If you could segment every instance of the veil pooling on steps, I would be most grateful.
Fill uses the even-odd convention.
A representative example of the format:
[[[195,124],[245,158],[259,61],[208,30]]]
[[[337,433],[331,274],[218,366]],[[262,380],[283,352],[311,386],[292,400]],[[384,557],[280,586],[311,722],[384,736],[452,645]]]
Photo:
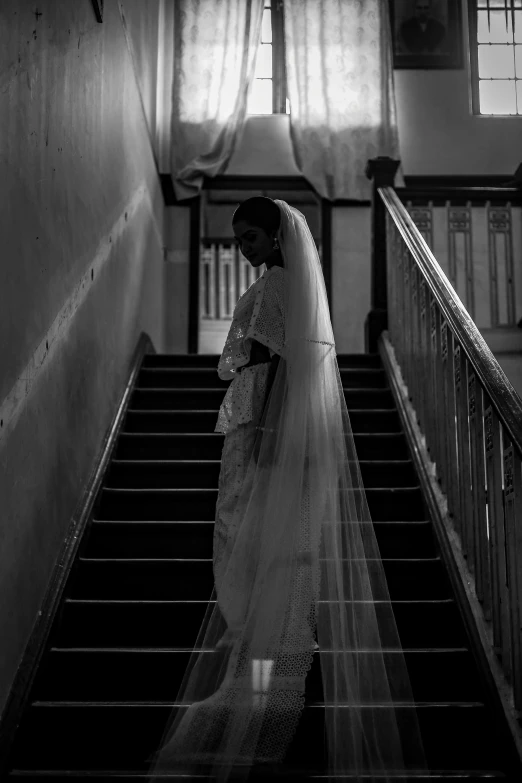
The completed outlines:
[[[211,597],[162,742],[150,772],[151,779],[174,770],[189,774],[207,774],[212,780],[246,780],[254,764],[282,762],[303,715],[306,679],[314,656],[319,655],[324,703],[324,733],[320,709],[307,710],[308,741],[325,747],[328,774],[386,781],[392,772],[404,769],[427,769],[407,671],[364,489],[338,368],[324,280],[315,244],[303,215],[283,201],[276,201],[282,215],[278,234],[285,270],[284,299],[285,344],[256,438],[256,447],[236,501],[238,531],[220,580]],[[313,651],[315,631],[320,650]]]

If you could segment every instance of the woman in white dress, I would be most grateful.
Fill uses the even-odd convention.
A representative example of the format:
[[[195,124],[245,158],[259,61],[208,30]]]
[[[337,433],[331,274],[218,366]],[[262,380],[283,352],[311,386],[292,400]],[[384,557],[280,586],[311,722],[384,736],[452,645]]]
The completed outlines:
[[[305,681],[315,655],[319,657],[323,690],[326,763],[331,780],[346,772],[351,780],[386,781],[403,768],[425,770],[424,755],[410,685],[362,481],[336,359],[333,334],[320,260],[304,216],[285,202],[257,196],[242,203],[233,215],[233,231],[242,251],[254,267],[265,264],[265,271],[239,300],[218,368],[219,377],[232,380],[220,410],[216,430],[225,433],[214,534],[215,586],[152,771],[152,778],[174,771],[219,780],[246,780],[253,767],[283,762],[304,708]],[[314,740],[322,746],[321,730]]]

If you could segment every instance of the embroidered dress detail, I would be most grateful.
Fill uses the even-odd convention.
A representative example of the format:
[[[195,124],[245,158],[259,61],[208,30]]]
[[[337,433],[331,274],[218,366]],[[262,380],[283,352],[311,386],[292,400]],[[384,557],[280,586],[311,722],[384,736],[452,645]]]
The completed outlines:
[[[302,338],[309,342],[311,342],[323,345],[328,345],[334,347],[335,347],[335,343],[333,342],[322,341],[310,339],[311,338]]]
[[[240,425],[259,420],[262,413],[266,392],[270,363],[256,364],[246,368],[249,358],[253,339],[268,347],[271,356],[284,353],[284,269],[278,266],[274,266],[263,274],[243,295],[238,301],[223,352],[218,365],[218,376],[223,379],[233,378],[222,403],[214,432],[229,433]]]
[[[229,387],[221,405],[214,432],[228,433],[235,429],[241,424],[245,424],[260,418],[264,404],[270,363],[265,363],[246,367],[236,376]]]
[[[218,375],[222,380],[234,379],[237,369],[247,364],[249,360],[251,343],[254,339],[268,347],[272,353],[283,355],[284,341],[284,268],[274,265],[262,275],[239,299],[234,310],[233,319],[218,366]]]

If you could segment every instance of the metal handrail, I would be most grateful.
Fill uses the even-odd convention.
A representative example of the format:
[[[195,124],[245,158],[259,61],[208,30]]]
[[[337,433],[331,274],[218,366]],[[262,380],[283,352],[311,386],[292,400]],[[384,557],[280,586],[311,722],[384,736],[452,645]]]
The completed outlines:
[[[377,188],[379,194],[396,226],[422,273],[447,322],[461,345],[483,386],[491,402],[517,449],[522,453],[522,400],[502,369],[425,241],[405,207],[392,187]]]

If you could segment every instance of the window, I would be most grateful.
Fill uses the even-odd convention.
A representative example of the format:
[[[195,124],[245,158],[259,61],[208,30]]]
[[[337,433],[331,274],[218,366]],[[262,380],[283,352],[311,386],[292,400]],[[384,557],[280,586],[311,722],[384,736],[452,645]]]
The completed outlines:
[[[522,0],[468,0],[470,32],[472,95],[472,106],[474,114],[485,115],[522,115]]]
[[[283,0],[266,0],[263,13],[261,40],[257,54],[255,78],[249,97],[247,109],[247,114],[258,114],[289,113],[289,103],[286,97],[286,91],[284,57],[283,18]]]

